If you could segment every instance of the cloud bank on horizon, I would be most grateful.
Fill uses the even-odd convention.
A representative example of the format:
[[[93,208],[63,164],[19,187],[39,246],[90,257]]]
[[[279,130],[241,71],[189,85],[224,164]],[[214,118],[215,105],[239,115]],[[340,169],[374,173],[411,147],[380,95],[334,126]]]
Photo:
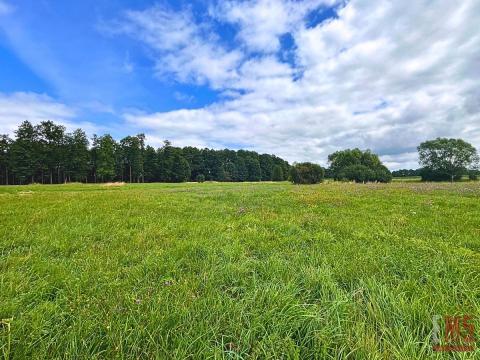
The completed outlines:
[[[2,53],[18,57],[39,80],[30,87],[10,80],[8,86],[0,86],[0,132],[10,132],[21,120],[39,121],[46,118],[74,126],[84,126],[90,131],[110,131],[122,137],[122,129],[132,132],[145,132],[150,143],[157,146],[165,138],[180,146],[246,148],[277,155],[291,161],[313,161],[325,164],[328,153],[353,146],[378,152],[389,168],[417,167],[416,146],[422,141],[440,136],[463,138],[479,148],[480,136],[480,2],[473,0],[459,2],[422,0],[409,3],[365,0],[275,0],[223,1],[172,3],[165,2],[144,4],[140,7],[126,2],[122,9],[97,9],[101,16],[88,22],[93,30],[88,41],[72,41],[76,48],[99,42],[103,45],[96,60],[94,51],[88,67],[83,60],[75,71],[89,73],[85,77],[73,75],[67,58],[58,55],[47,40],[37,45],[24,22],[12,27],[11,17],[22,8],[22,1],[12,6],[0,0],[0,27],[3,37],[0,47],[0,67]],[[42,66],[58,67],[58,74],[40,68],[34,61],[42,55]],[[91,90],[92,79],[99,79],[98,86]]]

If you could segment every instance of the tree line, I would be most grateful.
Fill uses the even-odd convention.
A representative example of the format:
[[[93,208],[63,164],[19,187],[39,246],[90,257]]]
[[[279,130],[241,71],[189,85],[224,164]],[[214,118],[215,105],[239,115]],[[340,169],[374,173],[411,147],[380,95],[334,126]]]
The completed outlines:
[[[290,167],[288,162],[274,155],[262,154],[253,151],[200,149],[193,147],[175,147],[167,140],[160,149],[145,144],[145,134],[128,136],[117,142],[109,133],[101,136],[94,135],[91,142],[82,128],[68,133],[65,127],[50,121],[43,121],[36,126],[25,120],[16,130],[14,140],[6,135],[0,135],[0,185],[15,184],[43,183],[54,184],[69,182],[108,182],[112,181],[141,182],[225,181],[283,181],[287,179]]]
[[[480,177],[479,164],[480,160],[476,148],[462,139],[437,138],[423,142],[417,147],[421,168],[414,170],[402,169],[391,173],[381,162],[377,155],[368,150],[364,151],[357,148],[338,151],[328,155],[329,167],[325,170],[316,165],[309,163],[294,164],[290,172],[290,178],[292,182],[300,184],[321,182],[324,176],[338,181],[353,181],[361,183],[370,182],[390,182],[393,176],[398,177],[421,176],[422,181],[458,181],[468,174],[469,180],[476,180]]]
[[[478,167],[479,159],[476,149],[470,144],[460,139],[439,138],[424,142],[418,146],[420,169],[412,170],[403,169],[391,172],[383,165],[378,156],[369,150],[363,151],[357,148],[337,151],[328,156],[329,167],[325,169],[316,164],[308,163],[295,163],[291,167],[288,162],[274,155],[262,154],[253,151],[200,149],[193,147],[175,147],[167,140],[157,149],[145,144],[145,134],[128,136],[117,142],[109,133],[101,136],[94,135],[90,142],[82,128],[69,133],[66,128],[51,121],[44,121],[36,126],[25,120],[16,130],[14,140],[6,135],[0,135],[0,185],[37,183],[98,182],[122,181],[135,182],[234,181],[283,181],[288,179],[295,183],[319,183],[325,177],[340,181],[371,182],[390,182],[392,177],[421,176],[423,181],[452,181],[461,179],[465,175],[469,175],[471,180],[479,177]]]

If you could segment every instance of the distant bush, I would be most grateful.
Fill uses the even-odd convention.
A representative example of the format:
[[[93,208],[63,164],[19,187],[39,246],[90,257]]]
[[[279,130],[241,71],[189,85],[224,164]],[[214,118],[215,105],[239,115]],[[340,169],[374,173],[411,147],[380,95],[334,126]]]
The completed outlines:
[[[469,174],[469,180],[471,180],[475,181],[479,179],[479,174],[480,172],[477,170],[470,170],[468,176]]]
[[[205,181],[205,176],[203,174],[199,174],[198,176],[197,174],[196,180],[197,182],[202,183]]]
[[[291,167],[290,172],[290,180],[295,184],[314,184],[318,183],[322,181],[324,177],[324,169],[320,166],[316,164],[307,162],[295,164]]]

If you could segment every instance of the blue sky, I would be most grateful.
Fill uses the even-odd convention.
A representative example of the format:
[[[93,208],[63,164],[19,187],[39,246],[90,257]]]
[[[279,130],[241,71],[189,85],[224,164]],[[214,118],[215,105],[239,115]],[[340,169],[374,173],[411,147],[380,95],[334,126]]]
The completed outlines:
[[[152,71],[154,61],[148,49],[129,38],[105,33],[101,28],[126,10],[144,9],[155,3],[148,1],[71,1],[19,1],[12,5],[12,13],[2,18],[3,33],[0,38],[0,91],[7,93],[12,92],[31,92],[47,94],[58,101],[75,107],[93,123],[103,125],[107,122],[115,124],[118,118],[111,113],[127,108],[135,108],[150,112],[163,111],[200,106],[216,101],[216,93],[205,86],[193,86],[155,77]],[[167,5],[173,9],[179,7],[179,1]]]
[[[90,134],[108,132],[118,138],[132,133],[145,132],[149,143],[156,146],[168,138],[178,145],[243,148],[277,154],[291,161],[314,161],[325,164],[329,152],[348,147],[369,148],[378,152],[390,168],[416,167],[416,145],[425,139],[440,136],[460,137],[480,146],[480,89],[475,79],[479,78],[480,35],[477,29],[480,18],[479,1],[465,0],[459,5],[449,1],[420,0],[407,6],[386,1],[344,0],[251,0],[155,1],[85,0],[81,1],[25,0],[0,0],[0,132],[10,133],[25,117],[34,122],[49,119],[63,123],[70,129],[81,126]]]

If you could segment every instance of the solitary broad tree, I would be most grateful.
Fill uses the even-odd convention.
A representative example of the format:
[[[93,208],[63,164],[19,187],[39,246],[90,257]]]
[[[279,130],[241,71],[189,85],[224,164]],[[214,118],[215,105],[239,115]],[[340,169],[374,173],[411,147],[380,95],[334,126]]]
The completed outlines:
[[[457,139],[437,138],[437,139],[424,142],[419,145],[417,149],[419,154],[419,161],[422,166],[429,171],[447,175],[452,182],[456,178],[467,173],[468,168],[475,168],[478,163],[478,155],[475,147],[461,139]]]

